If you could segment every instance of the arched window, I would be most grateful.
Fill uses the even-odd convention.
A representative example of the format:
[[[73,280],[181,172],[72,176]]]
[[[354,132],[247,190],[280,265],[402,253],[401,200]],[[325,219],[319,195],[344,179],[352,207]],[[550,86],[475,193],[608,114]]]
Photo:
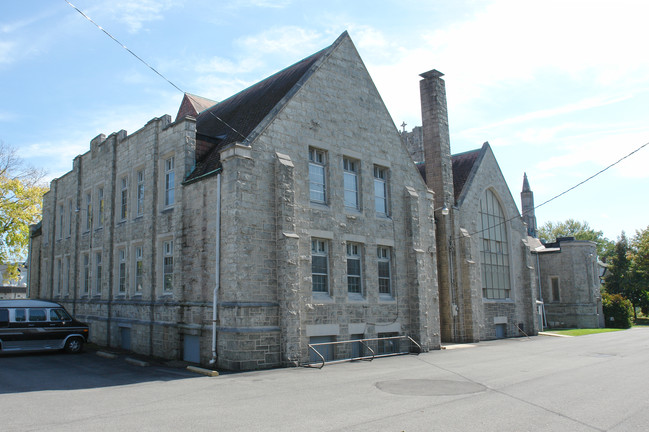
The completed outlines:
[[[510,278],[507,234],[504,213],[494,193],[490,190],[486,190],[484,195],[480,202],[480,242],[483,297],[487,299],[509,299],[511,290],[510,283]]]

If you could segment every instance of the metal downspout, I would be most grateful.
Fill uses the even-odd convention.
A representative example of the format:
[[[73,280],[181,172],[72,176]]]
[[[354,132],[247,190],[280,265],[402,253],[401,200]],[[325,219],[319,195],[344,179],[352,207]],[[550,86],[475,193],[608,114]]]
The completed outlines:
[[[212,357],[209,363],[211,365],[215,365],[217,361],[217,333],[218,303],[218,293],[220,285],[220,235],[221,213],[221,176],[220,172],[217,176],[217,197],[216,220],[216,237],[215,260],[215,286],[213,292],[213,308],[212,331]]]

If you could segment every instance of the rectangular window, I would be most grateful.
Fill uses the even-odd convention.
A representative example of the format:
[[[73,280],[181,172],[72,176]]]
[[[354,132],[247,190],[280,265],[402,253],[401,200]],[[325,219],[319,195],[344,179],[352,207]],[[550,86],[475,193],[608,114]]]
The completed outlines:
[[[328,245],[326,240],[316,239],[312,239],[311,251],[312,255],[312,290],[315,292],[321,292],[328,293]]]
[[[84,253],[83,258],[83,284],[82,286],[84,295],[88,295],[89,291],[90,281],[90,276],[89,255]]]
[[[102,285],[102,253],[98,251],[95,255],[95,267],[96,271],[95,276],[95,291],[96,295],[101,295]]]
[[[163,247],[164,254],[163,259],[163,288],[165,292],[172,292],[173,290],[174,275],[173,270],[173,240],[163,242]]]
[[[55,296],[59,296],[61,292],[62,267],[62,260],[60,259],[56,259],[55,278],[55,289],[54,294]]]
[[[121,178],[121,191],[120,196],[121,200],[120,213],[120,220],[125,220],[128,215],[128,182],[126,177]]]
[[[57,238],[60,239],[63,237],[64,223],[64,209],[63,205],[59,205],[59,223],[57,229]]]
[[[380,246],[377,248],[378,272],[379,294],[391,296],[391,250],[387,247],[382,247]]]
[[[137,197],[136,210],[137,216],[142,216],[144,211],[144,172],[145,171],[141,170],[137,172]]]
[[[347,243],[347,279],[348,293],[353,294],[362,294],[361,262],[361,245],[356,243]]]
[[[142,293],[143,269],[143,247],[138,245],[135,249],[135,293]]]
[[[309,148],[309,170],[310,192],[310,200],[313,202],[322,203],[326,203],[326,155],[324,151],[312,148]]]
[[[347,158],[343,158],[344,184],[344,203],[346,207],[354,209],[359,209],[359,187],[358,189],[359,181],[359,167],[360,163],[358,161]]]
[[[554,277],[550,277],[552,293],[552,301],[555,302],[560,302],[560,294],[559,277],[553,276]]]
[[[64,272],[65,277],[63,285],[63,294],[66,296],[70,295],[69,294],[70,272],[70,257],[66,255],[65,260],[65,268]]]
[[[175,191],[175,176],[174,172],[175,158],[171,157],[165,160],[165,207],[173,206],[175,199],[174,193]]]
[[[387,184],[387,169],[379,166],[374,166],[374,186],[375,206],[375,210],[378,215],[388,216]]]
[[[88,231],[91,229],[92,223],[92,207],[91,194],[87,193],[85,198],[86,210],[85,230]]]
[[[97,226],[98,228],[103,226],[104,210],[104,190],[103,188],[99,188],[97,192],[97,209],[98,213],[97,218]]]
[[[67,230],[67,237],[71,237],[72,224],[73,212],[72,201],[68,199],[68,211]]]
[[[121,248],[118,252],[118,294],[125,294],[127,287],[127,283],[126,250]]]

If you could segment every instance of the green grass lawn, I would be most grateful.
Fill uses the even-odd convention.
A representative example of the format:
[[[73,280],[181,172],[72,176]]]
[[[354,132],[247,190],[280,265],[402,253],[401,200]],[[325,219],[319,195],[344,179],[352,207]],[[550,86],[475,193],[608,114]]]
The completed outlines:
[[[625,329],[605,328],[596,328],[594,329],[563,329],[559,330],[551,329],[546,330],[546,332],[551,333],[570,336],[579,336],[600,333],[620,331]]]

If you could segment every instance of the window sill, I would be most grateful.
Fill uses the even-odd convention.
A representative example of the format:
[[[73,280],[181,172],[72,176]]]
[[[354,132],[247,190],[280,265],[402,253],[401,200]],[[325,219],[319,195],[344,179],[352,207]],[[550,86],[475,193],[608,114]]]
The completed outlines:
[[[317,209],[320,210],[331,210],[327,203],[320,202],[310,201],[311,208]]]
[[[349,301],[358,302],[365,302],[368,300],[361,295],[363,294],[355,293],[348,293],[348,299]]]
[[[328,292],[312,292],[312,299],[315,301],[319,301],[327,303],[333,303],[333,299],[329,294]]]
[[[173,212],[174,208],[173,206],[169,206],[171,207],[166,207],[159,212],[162,214],[164,214]]]
[[[483,303],[514,303],[514,300],[510,298],[506,299],[493,299],[483,298]]]
[[[379,300],[380,302],[389,303],[396,303],[396,300],[392,295],[388,294],[379,294]]]

